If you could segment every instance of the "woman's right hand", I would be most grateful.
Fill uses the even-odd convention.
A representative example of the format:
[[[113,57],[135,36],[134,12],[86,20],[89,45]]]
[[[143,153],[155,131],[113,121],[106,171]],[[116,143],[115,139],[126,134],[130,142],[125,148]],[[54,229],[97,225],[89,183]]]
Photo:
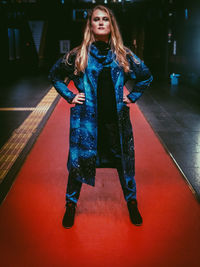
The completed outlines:
[[[74,104],[83,104],[85,100],[85,94],[83,93],[78,93],[74,98],[71,103]]]

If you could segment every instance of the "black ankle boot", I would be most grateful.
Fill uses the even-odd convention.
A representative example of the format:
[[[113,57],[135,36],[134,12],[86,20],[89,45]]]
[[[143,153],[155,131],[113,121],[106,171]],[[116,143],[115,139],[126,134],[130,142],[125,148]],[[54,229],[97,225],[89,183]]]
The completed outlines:
[[[131,222],[135,225],[138,226],[142,225],[143,220],[137,206],[137,200],[133,200],[135,199],[128,201],[127,205],[128,207],[130,218]]]
[[[62,223],[63,227],[69,229],[67,228],[71,228],[74,224],[74,220],[76,208],[76,203],[72,202],[67,202],[66,205],[66,209],[63,219]]]

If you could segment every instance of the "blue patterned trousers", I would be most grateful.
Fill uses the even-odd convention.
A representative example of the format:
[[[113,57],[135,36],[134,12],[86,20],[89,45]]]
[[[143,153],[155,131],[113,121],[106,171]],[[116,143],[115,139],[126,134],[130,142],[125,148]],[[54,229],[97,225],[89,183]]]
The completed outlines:
[[[117,168],[118,173],[119,177],[125,200],[128,202],[129,200],[136,199],[136,185],[134,177],[128,181],[124,178],[123,172],[121,168]],[[66,194],[66,202],[72,202],[77,203],[79,198],[82,185],[83,184],[79,181],[78,181],[71,176],[69,172],[69,174],[67,187]]]

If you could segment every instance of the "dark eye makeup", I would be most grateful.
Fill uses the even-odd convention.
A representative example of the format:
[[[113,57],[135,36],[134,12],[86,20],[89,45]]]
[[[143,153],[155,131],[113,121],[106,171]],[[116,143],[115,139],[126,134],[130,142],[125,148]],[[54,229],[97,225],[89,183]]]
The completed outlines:
[[[100,17],[95,17],[94,16],[93,21],[99,21],[100,19]],[[109,18],[107,17],[103,17],[104,22],[105,21],[109,21]]]

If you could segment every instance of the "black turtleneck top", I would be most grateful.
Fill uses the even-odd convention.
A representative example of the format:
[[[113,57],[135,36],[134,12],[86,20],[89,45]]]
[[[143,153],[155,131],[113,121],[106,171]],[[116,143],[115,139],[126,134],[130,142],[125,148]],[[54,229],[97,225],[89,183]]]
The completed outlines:
[[[111,68],[104,66],[98,77],[97,88],[97,96],[98,130],[98,139],[97,148],[100,162],[101,166],[107,166],[106,163],[107,161],[115,167],[119,165],[119,160],[116,155],[120,154],[119,136],[117,118],[117,113],[116,102],[115,91],[113,83],[111,76]],[[100,54],[107,55],[110,48],[108,44],[99,41],[94,43],[98,49]]]
[[[115,95],[115,91],[113,83],[111,76],[111,68],[105,66],[100,73],[98,78],[97,89],[97,97],[98,117],[98,122],[101,123],[116,123],[117,119],[116,100]],[[110,45],[104,42],[100,41],[96,41],[94,44],[102,55],[107,55],[107,54],[110,49]]]

